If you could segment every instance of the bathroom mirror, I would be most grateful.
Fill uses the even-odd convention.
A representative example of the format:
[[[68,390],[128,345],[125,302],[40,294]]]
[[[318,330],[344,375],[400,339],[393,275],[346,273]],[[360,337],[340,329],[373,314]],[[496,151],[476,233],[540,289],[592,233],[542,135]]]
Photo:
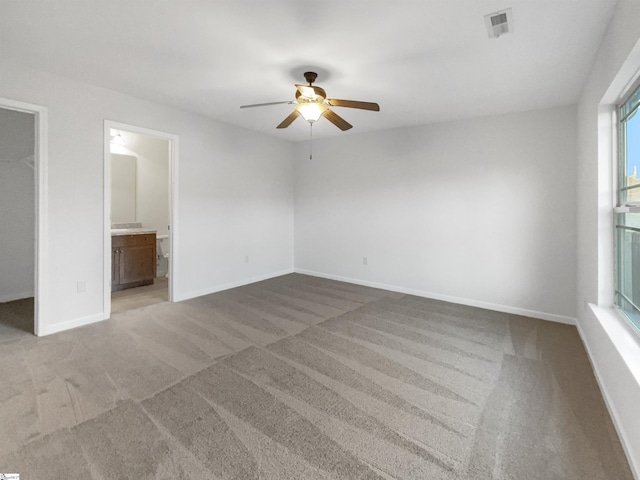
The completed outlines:
[[[111,223],[125,223],[136,222],[136,156],[117,154],[111,153]]]

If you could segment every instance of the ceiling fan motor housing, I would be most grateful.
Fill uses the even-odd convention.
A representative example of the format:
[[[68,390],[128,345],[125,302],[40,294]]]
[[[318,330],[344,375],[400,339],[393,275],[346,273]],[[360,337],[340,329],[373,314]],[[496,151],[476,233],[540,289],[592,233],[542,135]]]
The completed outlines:
[[[302,94],[299,90],[296,91],[295,96],[296,100],[301,101],[299,97],[302,97],[302,101],[307,101],[318,102],[322,103],[326,98],[326,91],[320,87],[313,86],[313,97],[307,97]]]

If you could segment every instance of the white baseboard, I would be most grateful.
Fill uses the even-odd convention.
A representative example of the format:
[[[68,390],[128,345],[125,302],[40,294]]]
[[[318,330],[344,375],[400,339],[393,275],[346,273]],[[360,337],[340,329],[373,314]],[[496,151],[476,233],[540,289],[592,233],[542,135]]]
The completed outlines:
[[[24,292],[0,296],[0,303],[3,303],[18,300],[27,298],[34,297],[34,292],[32,291],[28,291],[30,292]]]
[[[218,292],[246,285],[292,273],[295,272],[293,268],[284,270],[250,278],[211,287],[204,289],[183,294],[176,294],[174,297],[174,301],[182,301]]]
[[[509,306],[452,296],[381,283],[374,282],[352,278],[295,268],[295,272],[302,274],[324,278],[386,290],[454,303],[469,306],[524,316],[571,325],[576,325],[576,319],[572,317]]]
[[[50,325],[40,325],[38,333],[38,336],[43,336],[61,332],[67,330],[78,327],[83,326],[105,320],[103,313],[91,315]]]
[[[594,354],[590,344],[579,321],[577,327],[580,337],[585,348],[606,406],[608,410],[613,423],[630,466],[631,471],[635,480],[640,480],[640,458],[634,456],[630,450],[633,441],[629,438],[627,430],[623,427],[626,423],[622,418],[614,400],[613,396],[607,387],[607,383],[603,381],[606,377],[602,375],[600,364]],[[605,309],[589,305],[594,316],[611,330],[620,320],[612,317],[616,314]],[[605,332],[609,333],[609,338],[616,348],[619,348],[617,343],[625,343],[626,354],[631,358],[632,362],[637,358],[638,350],[637,341],[633,342],[620,342],[620,338],[616,341],[611,337],[611,333],[605,327]],[[617,352],[628,366],[636,370],[636,385],[639,383],[640,377],[637,373],[640,369],[633,363],[630,362]],[[618,402],[622,401],[624,404],[624,399],[617,399]],[[636,447],[638,443],[636,438]],[[623,332],[622,337],[625,336]]]

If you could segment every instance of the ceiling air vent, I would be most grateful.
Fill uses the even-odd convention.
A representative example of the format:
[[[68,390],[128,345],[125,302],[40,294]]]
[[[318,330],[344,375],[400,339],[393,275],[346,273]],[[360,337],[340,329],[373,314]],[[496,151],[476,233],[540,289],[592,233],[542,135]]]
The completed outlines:
[[[488,32],[490,38],[497,38],[505,34],[513,32],[512,12],[510,8],[502,11],[496,12],[485,16],[485,22]]]

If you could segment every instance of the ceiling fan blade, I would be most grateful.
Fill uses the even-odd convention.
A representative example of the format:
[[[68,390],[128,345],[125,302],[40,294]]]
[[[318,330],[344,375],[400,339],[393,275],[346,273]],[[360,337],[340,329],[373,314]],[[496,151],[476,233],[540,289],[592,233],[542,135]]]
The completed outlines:
[[[354,108],[367,110],[374,111],[381,111],[378,103],[347,100],[335,99],[327,99],[329,105],[333,106]]]
[[[312,86],[306,85],[295,84],[295,85],[302,96],[306,98],[312,100],[316,100],[320,96],[323,101],[326,97],[326,91],[320,87],[311,85]]]
[[[240,106],[241,110],[243,108],[248,108],[266,106],[282,104],[293,104],[297,102],[291,101],[282,101],[280,102],[273,102],[257,104],[244,105]]]
[[[324,117],[343,131],[345,131],[353,127],[349,123],[348,122],[331,110],[327,109],[324,113]]]
[[[291,114],[284,119],[277,127],[279,129],[283,128],[287,128],[300,114],[298,110],[294,110]]]

